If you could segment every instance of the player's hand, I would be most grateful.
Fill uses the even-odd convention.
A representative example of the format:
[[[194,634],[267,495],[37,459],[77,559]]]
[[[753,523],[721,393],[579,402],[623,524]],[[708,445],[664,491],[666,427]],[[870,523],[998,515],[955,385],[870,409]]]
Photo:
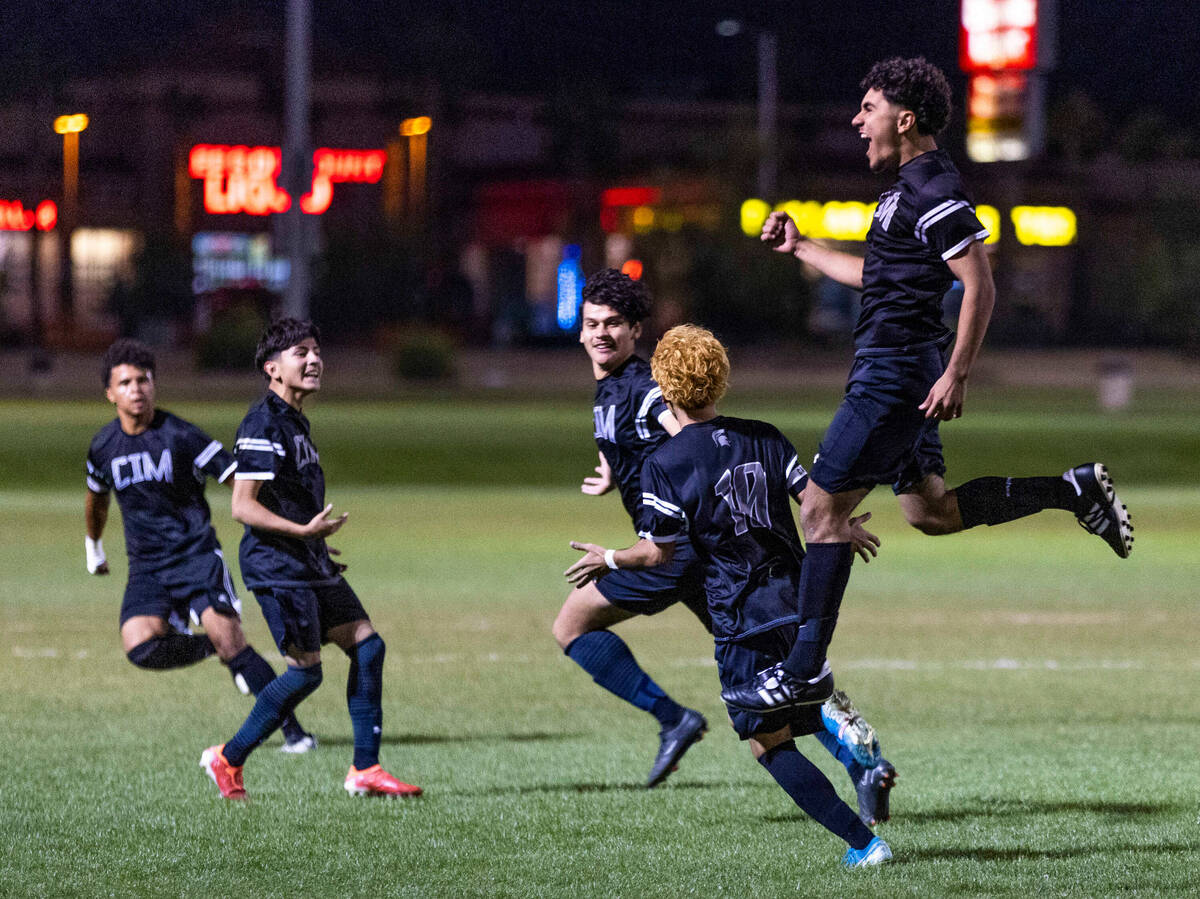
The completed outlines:
[[[925,400],[917,407],[925,413],[925,417],[948,421],[962,417],[966,388],[965,379],[960,378],[947,371],[933,384]]]
[[[603,454],[598,453],[600,463],[595,469],[596,477],[585,477],[581,489],[583,493],[597,496],[602,495],[610,491],[614,485],[610,466]]]
[[[850,519],[851,537],[851,545],[855,552],[862,558],[865,563],[869,563],[872,557],[877,556],[878,548],[881,544],[880,538],[871,532],[866,530],[863,526],[872,516],[870,511]]]
[[[599,545],[571,541],[570,545],[573,549],[584,552],[584,556],[565,571],[564,575],[572,585],[578,588],[601,577],[610,570],[605,560],[606,549]]]
[[[87,571],[94,575],[109,575],[109,568],[101,539],[93,539],[85,536],[85,562]]]
[[[339,561],[334,561],[334,566],[338,573],[343,573],[348,569],[348,565]],[[326,548],[330,556],[341,556],[341,551],[331,546],[326,545]]]
[[[760,240],[771,245],[776,252],[793,254],[804,238],[800,233],[794,221],[786,212],[777,211],[771,213],[764,222],[760,236]]]
[[[303,535],[304,539],[326,538],[337,532],[346,521],[349,513],[344,513],[337,517],[331,519],[332,504],[328,504],[324,509],[310,520],[303,528]]]

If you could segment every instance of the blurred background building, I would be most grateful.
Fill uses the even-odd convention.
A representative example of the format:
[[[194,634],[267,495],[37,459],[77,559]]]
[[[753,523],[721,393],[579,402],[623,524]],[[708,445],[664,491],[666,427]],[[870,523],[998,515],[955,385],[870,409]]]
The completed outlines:
[[[311,313],[342,339],[378,341],[412,324],[443,330],[460,341],[490,346],[570,341],[581,277],[603,266],[621,267],[650,283],[659,303],[652,332],[682,319],[700,320],[733,341],[847,341],[857,295],[766,254],[757,242],[758,225],[771,208],[787,207],[810,234],[860,249],[876,195],[888,184],[867,171],[862,145],[848,121],[855,112],[857,69],[845,72],[842,94],[788,101],[791,48],[763,25],[727,19],[708,26],[714,59],[740,58],[737,89],[698,89],[685,83],[614,87],[588,75],[505,91],[496,79],[442,77],[436,64],[409,75],[353,57],[319,59],[312,83],[313,174],[306,194],[287,195],[281,173],[284,121],[282,30],[217,18],[207,30],[188,35],[187,55],[133,57],[116,71],[79,74],[66,65],[44,83],[26,80],[0,96],[0,337],[7,343],[90,348],[122,332],[166,344],[186,343],[219,327],[248,327],[276,309],[292,271],[282,248],[283,211],[299,203],[316,234]],[[1153,109],[1114,113],[1076,87],[1038,88],[1036,114],[1012,108],[1005,81],[970,82],[954,37],[941,46],[955,88],[956,114],[946,138],[988,225],[1000,299],[989,341],[1017,345],[1155,345],[1200,349],[1200,148],[1186,130],[1169,129]],[[1004,133],[1027,123],[1036,131],[1030,153],[1005,151]],[[61,133],[51,126],[64,113],[86,118],[85,128]]]

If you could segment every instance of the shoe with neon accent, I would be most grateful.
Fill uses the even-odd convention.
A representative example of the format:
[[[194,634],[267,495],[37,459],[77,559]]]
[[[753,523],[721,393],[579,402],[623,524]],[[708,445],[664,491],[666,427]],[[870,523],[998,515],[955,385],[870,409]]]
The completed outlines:
[[[1078,522],[1087,532],[1101,537],[1120,558],[1128,558],[1131,553],[1134,540],[1131,518],[1125,505],[1121,503],[1115,492],[1113,480],[1106,467],[1101,463],[1086,463],[1065,472],[1063,477],[1075,490],[1078,498],[1075,513]]]
[[[898,778],[897,772],[892,764],[885,759],[880,759],[878,764],[864,771],[855,782],[860,818],[866,825],[871,826],[890,820],[890,792]]]
[[[226,759],[223,753],[225,743],[206,749],[202,754],[200,765],[217,786],[222,796],[227,799],[234,800],[243,800],[248,797],[243,785],[242,766],[233,766]]]
[[[804,680],[793,677],[780,663],[757,673],[753,681],[744,685],[723,690],[721,695],[727,706],[746,711],[764,713],[797,706],[822,703],[830,697],[833,691],[834,681],[830,666],[826,661],[820,672],[811,680]]]
[[[880,748],[875,729],[862,717],[845,692],[835,689],[832,695],[822,706],[821,712],[822,721],[826,730],[836,738],[841,745],[851,752],[856,762],[866,768],[872,768],[880,762]]]
[[[397,780],[378,764],[365,769],[359,770],[351,766],[344,782],[345,790],[353,795],[368,796],[380,796],[392,798],[418,796],[422,794],[422,788]]]
[[[848,848],[842,860],[842,864],[848,868],[859,868],[879,866],[891,860],[893,856],[888,844],[878,837],[874,837],[866,847],[860,850]]]
[[[646,784],[647,789],[653,788],[663,782],[676,769],[681,758],[693,744],[701,740],[708,727],[705,719],[697,710],[685,709],[683,717],[674,727],[660,729],[660,747]]]
[[[311,751],[317,748],[318,744],[317,738],[313,735],[308,733],[303,733],[302,735],[290,740],[285,740],[279,751],[288,754],[303,754]]]

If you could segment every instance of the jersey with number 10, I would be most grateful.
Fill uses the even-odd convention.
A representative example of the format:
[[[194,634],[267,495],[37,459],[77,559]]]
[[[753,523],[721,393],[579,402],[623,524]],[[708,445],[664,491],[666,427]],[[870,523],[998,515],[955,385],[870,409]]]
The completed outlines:
[[[739,639],[798,620],[798,583],[804,552],[792,515],[791,498],[803,489],[807,476],[791,443],[772,425],[758,421],[719,416],[709,421],[691,424],[656,450],[645,463],[641,477],[646,526],[638,535],[657,542],[670,542],[686,534],[705,563],[705,590],[717,642]]]

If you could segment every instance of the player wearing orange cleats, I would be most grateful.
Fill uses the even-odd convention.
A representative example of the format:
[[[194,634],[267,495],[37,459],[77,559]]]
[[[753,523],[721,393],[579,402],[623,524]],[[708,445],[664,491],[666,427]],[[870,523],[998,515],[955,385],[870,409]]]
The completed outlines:
[[[352,795],[372,795],[392,798],[418,796],[422,794],[421,788],[398,780],[377,764],[364,770],[359,770],[352,766],[346,777],[344,785],[346,791]]]
[[[245,800],[247,795],[243,785],[242,772],[242,766],[234,766],[230,764],[223,754],[224,744],[207,748],[202,755],[201,766],[217,786],[223,797],[232,800]]]

